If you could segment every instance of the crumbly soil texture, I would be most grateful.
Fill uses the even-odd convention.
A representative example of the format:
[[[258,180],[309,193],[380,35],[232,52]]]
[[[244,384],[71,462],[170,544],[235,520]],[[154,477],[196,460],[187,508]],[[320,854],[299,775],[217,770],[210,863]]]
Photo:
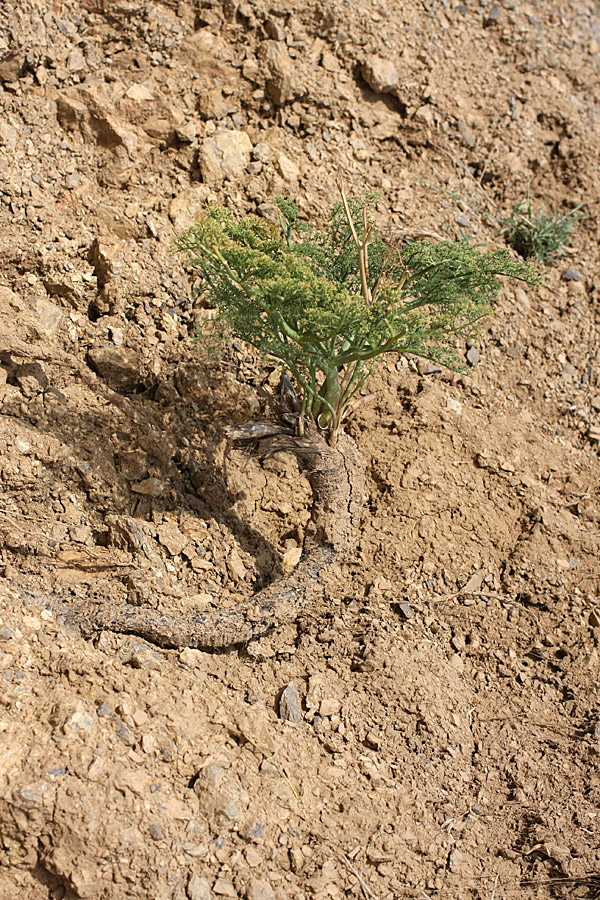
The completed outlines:
[[[600,895],[599,504],[598,251],[600,11],[592,0],[357,0],[199,0],[4,0],[0,5],[0,894],[1,900],[221,900],[337,900],[341,898],[436,900],[595,898]],[[254,640],[217,652],[161,649],[137,636],[104,631],[83,637],[68,612],[98,602],[188,616],[241,603],[296,566],[310,517],[310,486],[292,455],[281,452],[262,462],[227,447],[225,427],[268,418],[267,394],[277,390],[281,372],[235,339],[205,340],[215,313],[193,291],[193,275],[173,252],[171,241],[213,201],[273,220],[275,194],[295,199],[303,218],[324,222],[340,166],[350,193],[378,192],[377,217],[402,240],[418,232],[502,248],[502,221],[525,196],[562,214],[582,203],[586,216],[538,289],[507,283],[477,345],[460,347],[469,367],[455,376],[425,361],[390,355],[376,367],[369,388],[374,395],[346,425],[367,462],[366,498],[356,546],[338,558],[328,579],[293,620]]]

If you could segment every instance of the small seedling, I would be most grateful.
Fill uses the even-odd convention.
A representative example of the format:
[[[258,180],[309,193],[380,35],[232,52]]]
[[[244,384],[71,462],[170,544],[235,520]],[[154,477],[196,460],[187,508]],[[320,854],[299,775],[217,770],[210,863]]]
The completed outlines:
[[[548,210],[542,204],[534,213],[528,185],[527,198],[514,206],[510,218],[503,221],[503,232],[509,245],[524,259],[534,259],[543,263],[549,263],[566,253],[566,246],[575,225],[585,217],[581,204],[562,215]]]

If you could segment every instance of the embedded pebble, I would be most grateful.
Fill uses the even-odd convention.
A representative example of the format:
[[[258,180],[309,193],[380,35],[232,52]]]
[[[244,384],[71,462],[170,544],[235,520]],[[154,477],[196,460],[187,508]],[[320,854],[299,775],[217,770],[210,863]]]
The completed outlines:
[[[480,357],[479,351],[477,347],[471,346],[468,350],[466,354],[466,359],[469,366],[474,367],[479,363]]]
[[[274,891],[270,884],[265,880],[261,878],[252,878],[247,885],[245,895],[248,900],[276,900],[276,896]]]
[[[562,275],[562,280],[568,282],[579,282],[583,280],[583,275],[575,269],[573,267],[569,267]]]
[[[296,684],[293,682],[286,686],[280,697],[279,704],[279,715],[281,719],[297,724],[301,719],[301,707],[299,694]]]
[[[212,900],[212,892],[208,880],[194,872],[189,879],[186,890],[188,900]]]
[[[361,69],[362,76],[371,89],[377,93],[392,93],[398,88],[400,81],[399,75],[395,66],[391,61],[375,55],[368,57]]]

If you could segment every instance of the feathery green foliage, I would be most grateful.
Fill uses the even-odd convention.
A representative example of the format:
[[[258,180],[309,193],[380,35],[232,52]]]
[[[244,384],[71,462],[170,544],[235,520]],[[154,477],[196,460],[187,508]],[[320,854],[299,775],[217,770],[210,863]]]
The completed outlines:
[[[402,248],[389,245],[376,235],[371,216],[376,196],[348,199],[341,188],[342,201],[333,207],[328,227],[322,232],[299,220],[295,204],[277,197],[281,218],[281,229],[251,215],[241,218],[219,205],[211,206],[194,226],[177,238],[176,245],[200,277],[198,292],[204,292],[234,335],[254,346],[263,356],[278,359],[295,378],[302,400],[301,420],[309,418],[334,434],[364,385],[373,360],[387,352],[416,354],[454,369],[462,368],[454,348],[457,338],[471,337],[479,320],[490,313],[500,287],[497,276],[504,275],[534,283],[539,279],[531,265],[513,260],[505,250],[483,253],[462,242],[412,243]]]
[[[534,259],[543,263],[551,262],[566,253],[565,249],[573,229],[578,222],[586,217],[580,205],[562,215],[549,211],[542,205],[534,212],[531,204],[530,191],[528,185],[527,198],[514,206],[510,217],[503,221],[503,232],[509,245],[525,259]]]

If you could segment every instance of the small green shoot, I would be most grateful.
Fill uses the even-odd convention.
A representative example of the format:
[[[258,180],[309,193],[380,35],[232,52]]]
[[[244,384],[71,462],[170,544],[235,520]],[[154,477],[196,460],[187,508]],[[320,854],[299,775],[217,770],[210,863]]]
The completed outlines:
[[[542,263],[552,263],[557,257],[565,255],[567,243],[576,224],[587,216],[581,211],[582,203],[563,215],[547,210],[543,204],[534,213],[531,201],[529,186],[528,185],[527,198],[514,206],[510,218],[503,221],[503,232],[509,245],[524,259],[534,259]]]

